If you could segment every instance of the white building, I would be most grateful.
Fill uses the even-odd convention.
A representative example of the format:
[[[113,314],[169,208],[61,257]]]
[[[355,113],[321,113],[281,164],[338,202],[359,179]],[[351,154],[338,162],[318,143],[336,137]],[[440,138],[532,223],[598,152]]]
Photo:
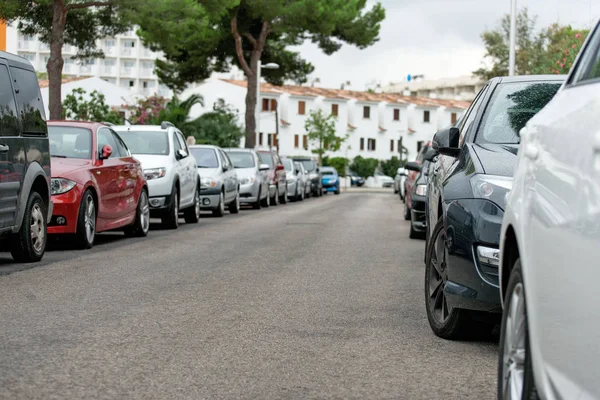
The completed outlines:
[[[461,77],[437,79],[433,80],[419,79],[411,81],[392,83],[382,88],[382,91],[386,93],[402,93],[408,96],[422,97],[444,99],[472,101],[485,83],[478,78],[471,76],[461,76]]]
[[[260,132],[256,141],[259,149],[278,147],[281,156],[300,155],[312,155],[313,144],[309,141],[304,125],[312,110],[322,109],[325,114],[337,115],[336,131],[339,138],[347,137],[339,151],[327,155],[352,158],[359,155],[384,160],[399,155],[399,143],[407,148],[409,160],[414,158],[422,145],[432,139],[434,133],[456,121],[468,107],[469,102],[363,92],[288,85],[278,86],[262,83],[259,104],[261,109],[260,120]],[[181,95],[183,99],[194,93],[203,95],[205,102],[203,107],[197,106],[192,110],[191,117],[196,117],[211,110],[215,102],[221,98],[238,109],[239,120],[243,124],[245,111],[246,81],[226,80],[212,78],[201,84],[191,86]],[[277,131],[275,108],[279,115],[279,135]]]
[[[165,86],[160,84],[154,70],[154,62],[160,55],[145,48],[133,29],[113,38],[105,38],[97,41],[97,46],[106,54],[104,59],[97,58],[78,62],[72,58],[77,53],[77,49],[66,44],[63,48],[63,56],[64,60],[63,75],[70,76],[97,77],[132,92],[146,96],[156,93],[165,96],[171,96],[171,91]],[[6,26],[6,51],[25,57],[30,61],[38,72],[46,72],[46,65],[50,55],[49,46],[39,41],[36,37],[23,35],[13,26]]]

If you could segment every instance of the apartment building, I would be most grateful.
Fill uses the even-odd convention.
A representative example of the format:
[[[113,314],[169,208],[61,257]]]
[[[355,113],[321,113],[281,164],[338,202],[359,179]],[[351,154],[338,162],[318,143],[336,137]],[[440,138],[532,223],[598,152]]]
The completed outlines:
[[[315,145],[308,140],[305,123],[311,111],[321,109],[326,115],[333,114],[336,118],[336,135],[344,140],[339,151],[328,155],[353,158],[359,155],[384,160],[400,155],[400,145],[408,149],[408,159],[413,159],[423,144],[431,139],[439,129],[449,126],[463,115],[470,102],[436,99],[363,92],[288,85],[278,86],[262,83],[259,101],[260,113],[260,131],[256,137],[257,149],[278,148],[281,155],[311,155]],[[182,95],[182,99],[196,92],[204,97],[205,105],[195,107],[192,111],[192,118],[211,111],[214,103],[221,98],[237,109],[240,123],[244,122],[247,81],[217,79],[213,78],[201,84],[191,86]],[[279,122],[275,118],[275,109],[279,117]]]
[[[115,37],[109,37],[97,41],[97,46],[105,53],[105,59],[93,58],[85,60],[76,60],[71,58],[77,54],[77,49],[66,44],[63,48],[63,55],[64,61],[63,74],[67,76],[82,77],[97,77],[136,94],[147,96],[156,93],[165,96],[171,96],[171,91],[165,86],[160,84],[154,70],[154,62],[160,55],[144,47],[133,29]],[[21,34],[14,26],[6,26],[6,51],[19,55],[28,59],[38,72],[46,72],[46,65],[50,55],[50,50],[48,44],[42,43],[35,37]]]
[[[392,83],[382,88],[383,93],[401,93],[407,96],[432,98],[443,99],[472,101],[484,85],[480,79],[472,76],[460,76],[462,77],[447,78],[430,80],[424,79],[419,79],[408,82],[408,81]]]

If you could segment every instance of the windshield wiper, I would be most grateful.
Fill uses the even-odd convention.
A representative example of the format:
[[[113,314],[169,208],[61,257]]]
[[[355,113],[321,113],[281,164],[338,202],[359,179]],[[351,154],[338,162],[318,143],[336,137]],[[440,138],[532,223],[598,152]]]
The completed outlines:
[[[69,157],[62,155],[51,155],[51,157],[60,158],[65,158],[65,159]]]

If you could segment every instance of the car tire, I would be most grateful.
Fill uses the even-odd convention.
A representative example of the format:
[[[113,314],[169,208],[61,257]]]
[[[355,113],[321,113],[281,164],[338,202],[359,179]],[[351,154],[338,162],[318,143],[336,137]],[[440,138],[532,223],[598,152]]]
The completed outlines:
[[[10,251],[14,261],[22,263],[37,262],[42,259],[45,251],[47,240],[47,208],[41,196],[36,192],[31,192],[27,201],[25,213],[23,217],[23,222],[18,232],[10,235]],[[32,232],[37,232],[36,238],[32,238]]]
[[[146,189],[143,189],[140,194],[136,211],[136,217],[134,222],[132,225],[125,228],[125,235],[129,237],[144,237],[148,235],[150,224],[150,211],[148,195]]]
[[[340,194],[340,190],[339,186],[337,187],[336,188],[336,189],[334,193],[335,195],[339,195]]]
[[[317,195],[318,197],[322,197],[324,193],[323,194],[323,189],[321,186],[319,189],[318,187],[318,191]]]
[[[305,197],[305,188],[302,188],[302,189],[298,195],[297,197],[297,201],[303,201]]]
[[[275,195],[270,200],[270,205],[275,206],[279,205],[279,199],[280,195],[279,194],[279,188],[277,185]]]
[[[287,193],[288,189],[287,184],[284,190],[284,194],[280,196],[280,204],[287,204],[288,202],[288,195]]]
[[[256,210],[262,209],[261,208],[262,203],[261,196],[261,189],[259,186],[259,190],[257,196],[257,200],[256,202],[252,204],[252,208]]]
[[[228,207],[230,213],[235,214],[239,213],[240,209],[240,200],[239,189],[236,194],[236,196],[234,200]]]
[[[198,223],[200,219],[201,213],[201,203],[200,188],[200,184],[198,183],[194,194],[194,198],[193,205],[184,210],[184,219],[186,223]]]
[[[536,388],[532,365],[527,317],[527,310],[525,298],[525,291],[520,260],[517,259],[510,274],[506,292],[503,317],[501,326],[500,335],[498,366],[498,399],[504,399],[506,390],[517,384],[521,385],[523,391],[518,399],[539,399]],[[523,324],[522,332],[515,327]],[[507,340],[507,330],[513,330],[510,335]]]
[[[225,210],[224,197],[223,191],[221,190],[219,199],[219,203],[216,209],[212,210],[212,213],[214,217],[223,217],[224,215]]]
[[[75,238],[76,243],[78,248],[85,249],[89,249],[93,247],[96,234],[96,230],[97,208],[92,191],[89,189],[84,192],[79,208]]]
[[[409,221],[411,220],[411,212],[409,206],[408,208],[408,203],[405,202],[404,205],[404,220]]]
[[[267,194],[264,199],[261,200],[261,203],[264,208],[268,208],[270,205],[270,194],[267,188]]]
[[[399,191],[394,184],[394,194],[398,194],[399,192]]]
[[[165,215],[161,218],[162,224],[166,229],[177,229],[179,225],[179,193],[176,187],[171,196],[171,203]]]
[[[441,338],[453,340],[475,337],[489,336],[495,325],[487,322],[484,318],[478,319],[473,318],[475,313],[461,309],[452,309],[448,306],[444,290],[447,279],[446,252],[445,237],[443,218],[440,218],[436,224],[427,251],[425,270],[425,281],[424,290],[427,316],[432,331]]]

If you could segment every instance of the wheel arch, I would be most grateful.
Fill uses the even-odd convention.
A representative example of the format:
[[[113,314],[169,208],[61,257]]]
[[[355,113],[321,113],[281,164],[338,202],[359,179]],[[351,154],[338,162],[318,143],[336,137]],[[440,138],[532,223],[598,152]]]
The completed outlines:
[[[19,231],[21,227],[25,213],[28,199],[31,192],[36,191],[42,198],[47,208],[50,203],[50,180],[43,168],[39,163],[35,162],[29,165],[25,174],[19,195],[18,203],[18,207],[16,211],[16,215],[15,224],[13,228],[13,234]]]
[[[520,258],[518,243],[515,231],[512,225],[509,225],[506,230],[503,247],[504,251],[501,257],[502,262],[500,266],[501,270],[500,273],[501,281],[499,282],[500,286],[500,291],[502,298],[504,297],[512,269],[517,259]]]

